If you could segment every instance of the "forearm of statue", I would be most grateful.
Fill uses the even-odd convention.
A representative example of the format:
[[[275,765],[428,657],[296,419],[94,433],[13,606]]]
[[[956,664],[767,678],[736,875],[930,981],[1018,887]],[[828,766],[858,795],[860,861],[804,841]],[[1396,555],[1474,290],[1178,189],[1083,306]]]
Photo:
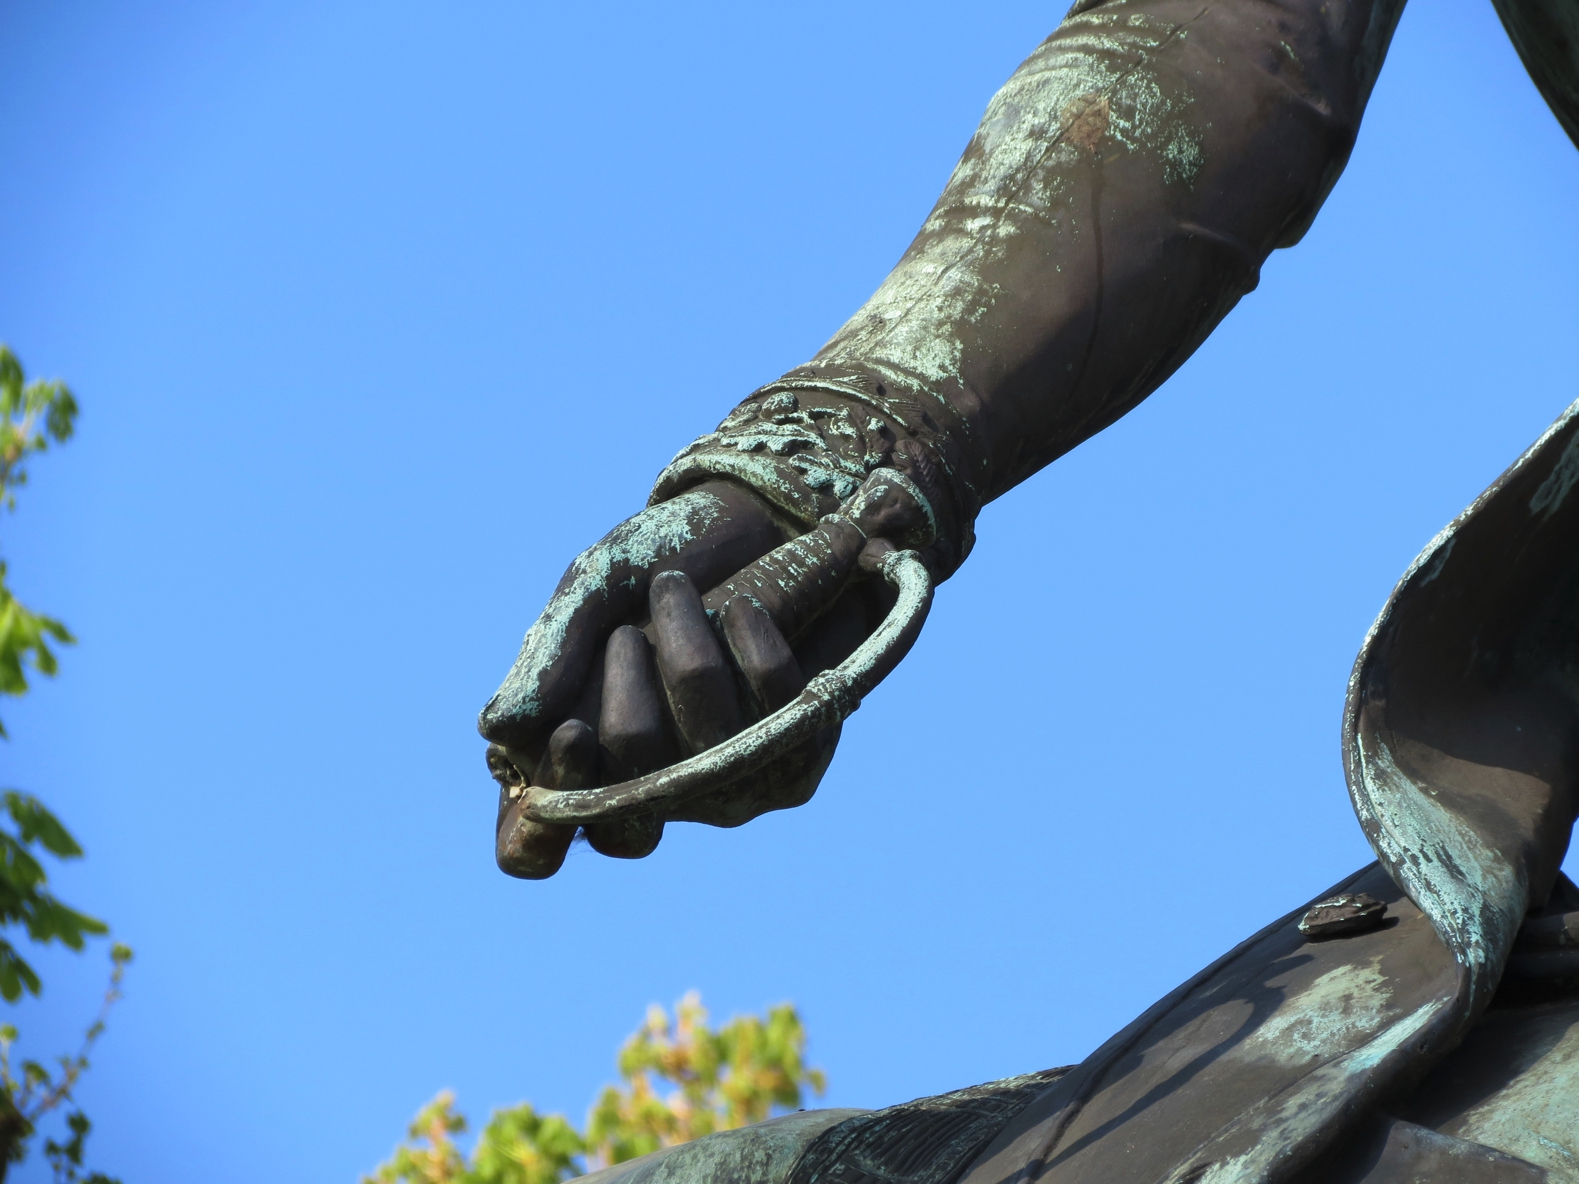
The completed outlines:
[[[977,509],[1127,412],[1168,378],[1257,280],[1261,263],[1272,250],[1298,241],[1341,171],[1402,5],[1401,0],[1110,0],[1077,8],[1000,89],[921,233],[877,292],[809,363],[756,393],[665,471],[655,497],[661,500],[706,475],[723,475],[751,486],[786,512],[808,522],[830,509],[875,465],[897,462],[935,476],[943,533],[936,558],[944,575],[965,556]]]
[[[869,653],[882,637],[914,636],[893,623],[906,604],[897,569],[945,579],[969,553],[979,507],[1130,409],[1168,377],[1255,281],[1263,258],[1300,237],[1344,165],[1402,0],[1084,0],[999,92],[923,230],[876,294],[807,365],[758,390],[660,474],[648,507],[578,557],[524,641],[515,665],[479,720],[501,790],[496,843],[501,868],[535,878],[555,872],[578,826],[596,850],[631,857],[652,851],[667,819],[730,825],[809,798],[838,742],[838,721],[869,687],[842,664],[888,669]],[[797,748],[738,768],[725,759],[806,706],[821,728]],[[679,779],[681,765],[728,767],[707,792],[647,796],[653,778]]]

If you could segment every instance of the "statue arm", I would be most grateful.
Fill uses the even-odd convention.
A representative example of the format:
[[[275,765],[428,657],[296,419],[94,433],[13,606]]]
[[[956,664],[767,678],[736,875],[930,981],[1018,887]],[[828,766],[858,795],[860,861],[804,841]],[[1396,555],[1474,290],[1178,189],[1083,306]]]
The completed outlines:
[[[838,739],[836,721],[790,755],[675,807],[594,824],[589,813],[545,812],[542,793],[616,785],[704,753],[778,710],[816,675],[852,653],[886,612],[880,580],[825,576],[792,555],[779,567],[832,589],[832,598],[785,615],[761,574],[737,586],[733,574],[798,534],[924,548],[927,570],[946,578],[968,554],[979,507],[1117,418],[1158,387],[1255,283],[1264,257],[1300,238],[1342,169],[1402,3],[1398,0],[1084,0],[999,91],[922,231],[878,291],[808,364],[757,391],[660,474],[649,506],[574,562],[479,721],[501,789],[496,848],[501,868],[528,878],[554,874],[581,818],[588,842],[608,855],[643,856],[660,840],[664,818],[737,825],[764,811],[800,804],[812,794]],[[871,502],[874,479],[926,511],[908,542],[851,509]],[[843,526],[817,525],[838,510]]]
[[[1183,362],[1256,281],[1267,254],[1300,239],[1346,162],[1402,0],[1110,0],[1080,5],[998,91],[936,206],[892,274],[810,362],[745,401],[717,432],[700,440],[659,479],[658,501],[709,475],[741,481],[807,523],[833,508],[866,469],[893,461],[895,447],[908,439],[941,476],[945,572],[964,558],[976,510],[1139,404]]]

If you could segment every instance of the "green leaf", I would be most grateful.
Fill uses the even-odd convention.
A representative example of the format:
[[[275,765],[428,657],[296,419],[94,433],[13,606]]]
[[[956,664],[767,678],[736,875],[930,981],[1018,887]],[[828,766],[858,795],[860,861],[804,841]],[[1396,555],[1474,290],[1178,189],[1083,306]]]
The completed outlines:
[[[42,866],[21,843],[18,837],[0,830],[0,900],[9,904],[9,897],[14,894],[18,901],[18,909],[4,907],[6,921],[20,918],[20,902],[31,898],[37,885],[44,883],[47,877]]]
[[[48,389],[48,399],[45,409],[45,425],[47,433],[58,443],[64,443],[73,436],[78,408],[74,395],[64,383],[58,381],[42,385]]]
[[[0,414],[4,414],[8,417],[20,409],[23,380],[23,371],[19,361],[8,347],[0,343]]]
[[[74,858],[83,855],[82,849],[57,818],[34,797],[12,790],[4,792],[4,800],[7,811],[18,826],[21,841],[26,845],[38,840],[51,853],[61,858]]]
[[[51,895],[40,892],[32,903],[32,908],[24,920],[30,936],[33,940],[45,944],[57,940],[73,950],[82,950],[85,936],[99,936],[108,932],[108,927],[102,922],[67,906]]]
[[[0,996],[8,1002],[17,1002],[24,990],[37,997],[42,986],[37,975],[9,941],[0,938]]]
[[[61,644],[72,644],[76,640],[63,623],[31,611],[17,601],[5,583],[5,566],[0,563],[0,693],[21,696],[29,689],[27,674],[29,666],[47,677],[58,673],[58,660],[50,645],[51,640]]]

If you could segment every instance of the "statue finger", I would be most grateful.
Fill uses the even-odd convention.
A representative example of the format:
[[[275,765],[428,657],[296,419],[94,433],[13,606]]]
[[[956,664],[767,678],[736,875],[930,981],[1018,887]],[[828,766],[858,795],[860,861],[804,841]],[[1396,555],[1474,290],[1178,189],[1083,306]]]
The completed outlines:
[[[576,827],[544,823],[525,817],[522,811],[522,798],[511,802],[501,802],[501,811],[496,830],[496,864],[506,874],[523,879],[545,879],[556,873],[562,865],[575,833]]]
[[[661,689],[651,642],[641,630],[627,624],[614,631],[605,650],[603,691],[598,729],[604,784],[614,784],[661,768],[679,758],[664,718]]]
[[[803,689],[806,681],[793,652],[769,613],[755,600],[739,594],[726,602],[720,611],[722,629],[731,654],[746,680],[761,712],[766,715],[785,705]]]
[[[575,790],[595,787],[598,780],[598,748],[597,735],[591,726],[579,719],[572,718],[563,722],[552,734],[535,778],[535,783],[563,790]]]
[[[679,803],[670,816],[673,821],[688,821],[726,827],[738,826],[767,812],[801,806],[813,796],[834,753],[840,734],[840,725],[830,725],[811,740],[763,768],[719,790]]]
[[[654,815],[641,815],[585,826],[584,833],[590,846],[600,854],[614,858],[633,859],[644,858],[655,850],[663,836],[664,820]]]
[[[523,796],[528,782],[500,745],[490,745],[486,754],[488,769],[500,786],[499,807],[496,822],[496,862],[500,869],[510,875],[525,879],[542,879],[552,875],[561,865],[574,833],[574,828],[549,826],[526,818],[522,815]],[[563,844],[559,843],[559,832],[565,832]]]
[[[638,628],[624,625],[613,633],[605,650],[603,689],[598,730],[602,783],[615,784],[661,768],[677,759],[674,743],[664,720],[658,676],[650,642]],[[601,854],[622,858],[641,858],[651,853],[663,836],[663,819],[653,815],[645,815],[585,827],[588,843]]]
[[[649,597],[658,671],[680,737],[691,754],[707,750],[741,730],[744,723],[737,698],[735,678],[709,622],[699,593],[690,578],[680,571],[665,571],[652,578]]]

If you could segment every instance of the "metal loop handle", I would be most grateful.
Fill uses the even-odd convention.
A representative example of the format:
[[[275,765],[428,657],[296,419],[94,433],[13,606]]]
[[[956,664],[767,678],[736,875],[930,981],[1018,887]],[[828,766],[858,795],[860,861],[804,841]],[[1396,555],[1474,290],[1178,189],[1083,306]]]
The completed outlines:
[[[932,575],[916,550],[893,551],[883,558],[882,574],[899,596],[883,622],[843,663],[814,677],[794,700],[717,746],[654,773],[607,787],[579,790],[529,787],[522,812],[539,822],[575,825],[598,823],[655,811],[726,786],[813,738],[823,728],[843,721],[859,707],[862,699],[899,663],[910,649],[927,617],[933,594]]]

